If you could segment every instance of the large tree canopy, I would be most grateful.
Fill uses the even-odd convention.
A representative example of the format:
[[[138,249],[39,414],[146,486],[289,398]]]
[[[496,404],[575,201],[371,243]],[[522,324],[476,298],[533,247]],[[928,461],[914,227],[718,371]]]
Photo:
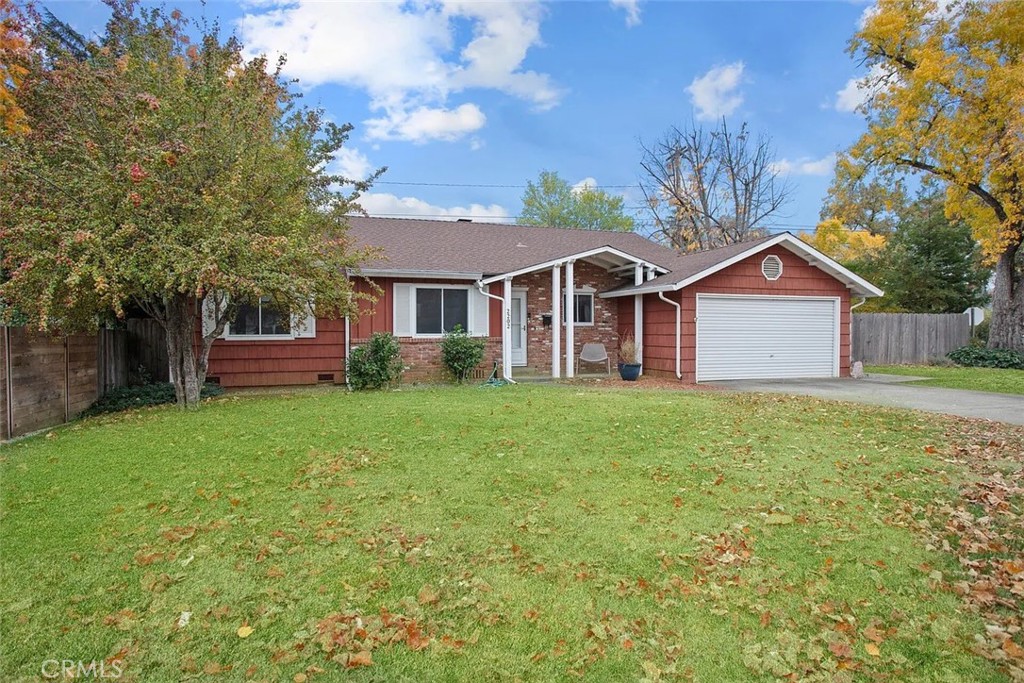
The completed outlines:
[[[602,190],[586,186],[574,187],[554,172],[542,171],[537,182],[529,181],[522,197],[523,206],[518,220],[518,224],[557,227],[573,227],[593,230],[632,231],[634,227],[634,220],[624,213],[624,201],[622,197],[609,194]]]
[[[850,49],[869,69],[862,85],[869,96],[862,109],[868,120],[868,129],[837,167],[840,177],[853,184],[873,172],[893,180],[906,173],[919,173],[937,179],[946,186],[946,212],[966,219],[996,268],[990,346],[1024,351],[1024,192],[1024,36],[1024,3],[965,0],[949,3],[932,0],[879,0],[877,8],[851,42]]]
[[[187,406],[197,402],[211,345],[240,306],[267,296],[276,309],[302,315],[313,304],[319,316],[342,316],[352,311],[354,294],[345,272],[366,256],[351,249],[345,217],[354,199],[335,190],[338,179],[323,172],[351,130],[325,121],[320,111],[297,107],[286,83],[262,58],[245,61],[240,44],[208,30],[197,43],[188,39],[186,21],[177,11],[147,10],[125,1],[117,4],[103,40],[89,44],[84,58],[65,49],[42,29],[35,36],[36,55],[19,91],[30,133],[0,142],[0,229],[4,244],[2,266],[8,277],[0,286],[0,301],[22,313],[39,329],[90,327],[109,311],[120,316],[129,304],[144,309],[164,326],[179,403]],[[205,310],[208,323],[200,332],[200,310]],[[356,182],[356,192],[366,189],[368,182]]]

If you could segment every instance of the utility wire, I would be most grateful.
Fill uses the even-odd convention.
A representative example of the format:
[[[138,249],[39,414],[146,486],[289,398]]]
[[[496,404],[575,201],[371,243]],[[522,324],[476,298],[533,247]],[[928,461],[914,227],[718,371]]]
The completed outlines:
[[[482,188],[503,189],[523,189],[528,187],[528,185],[522,184],[478,184],[458,183],[436,182],[412,182],[390,181],[376,180],[373,186],[382,185],[415,186],[428,187]],[[639,187],[638,183],[628,185],[598,185],[594,186],[588,185],[587,189],[625,189]]]

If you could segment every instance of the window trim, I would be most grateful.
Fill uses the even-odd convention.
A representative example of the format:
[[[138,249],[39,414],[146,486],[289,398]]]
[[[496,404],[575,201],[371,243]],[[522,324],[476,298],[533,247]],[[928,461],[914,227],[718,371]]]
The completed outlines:
[[[574,321],[574,327],[593,327],[596,323],[596,291],[593,287],[585,286],[574,287],[574,297],[585,296],[589,296],[591,303],[591,322],[582,322]],[[563,287],[562,294],[562,327],[566,326],[567,322],[567,313],[565,303],[565,297],[567,290]],[[573,311],[575,316],[575,300],[574,302]]]
[[[412,337],[418,339],[442,339],[446,333],[419,333],[416,329],[417,323],[416,308],[418,292],[421,289],[462,290],[467,292],[467,305],[466,332],[471,336],[474,328],[472,292],[473,288],[471,285],[458,285],[423,283],[411,283],[410,308],[409,312]],[[443,294],[442,296],[442,327],[443,325]],[[396,308],[395,315],[399,314]]]
[[[232,327],[232,322],[226,323],[222,338],[226,340],[237,341],[272,341],[293,340],[298,338],[295,332],[294,315],[289,312],[290,332],[287,334],[233,334],[231,329]],[[262,296],[258,302],[261,325],[262,323],[262,309],[263,303]]]

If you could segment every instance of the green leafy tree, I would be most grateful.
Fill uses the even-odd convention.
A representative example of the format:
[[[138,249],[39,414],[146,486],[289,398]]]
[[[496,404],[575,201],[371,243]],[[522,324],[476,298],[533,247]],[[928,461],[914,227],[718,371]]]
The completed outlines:
[[[905,219],[898,224],[882,255],[882,279],[889,305],[900,310],[922,313],[959,313],[969,307],[985,304],[988,300],[987,285],[992,271],[983,264],[981,248],[974,238],[970,226],[959,220],[950,220],[945,216],[942,197],[932,196],[918,201]]]
[[[84,60],[40,30],[33,38],[37,55],[19,87],[19,104],[25,112],[28,134],[0,139],[0,235],[4,245],[1,265],[9,278],[0,285],[0,310],[21,312],[36,328],[69,330],[95,327],[102,315],[123,315],[126,307],[137,305],[165,328],[178,405],[195,406],[205,379],[210,348],[240,306],[268,296],[275,308],[303,316],[312,305],[319,316],[342,316],[354,309],[357,297],[345,274],[369,255],[351,250],[345,215],[380,171],[347,196],[335,190],[340,179],[322,171],[346,140],[351,128],[326,122],[321,111],[298,107],[287,83],[263,58],[246,60],[237,40],[221,40],[216,29],[204,29],[198,43],[189,40],[181,13],[141,8],[130,0],[112,0],[113,15],[103,39],[88,43]]]
[[[572,227],[593,230],[603,230],[629,232],[634,229],[634,219],[624,213],[624,201],[622,197],[611,195],[601,190],[586,188],[574,188],[554,172],[543,171],[536,182],[529,181],[522,197],[523,207],[518,220],[518,224],[555,227]]]

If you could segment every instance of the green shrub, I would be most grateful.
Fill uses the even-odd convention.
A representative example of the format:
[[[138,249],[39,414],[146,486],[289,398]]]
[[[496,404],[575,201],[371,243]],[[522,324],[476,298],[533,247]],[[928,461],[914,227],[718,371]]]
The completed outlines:
[[[485,352],[486,342],[483,338],[471,337],[460,325],[456,325],[454,329],[445,335],[440,345],[443,364],[455,381],[461,383],[468,379],[471,372],[482,360]]]
[[[392,334],[383,332],[374,334],[366,344],[356,347],[351,351],[347,370],[349,383],[355,390],[372,389],[380,389],[397,383],[403,370],[403,365],[398,341]]]
[[[948,357],[960,366],[973,367],[1006,368],[1024,370],[1024,354],[1013,350],[980,348],[975,346],[965,346],[949,353]]]
[[[170,383],[158,382],[140,385],[117,387],[109,391],[81,414],[85,416],[97,415],[122,411],[130,409],[172,403],[176,401],[174,386]],[[201,397],[206,398],[223,394],[224,389],[217,385],[208,383],[201,389]]]

